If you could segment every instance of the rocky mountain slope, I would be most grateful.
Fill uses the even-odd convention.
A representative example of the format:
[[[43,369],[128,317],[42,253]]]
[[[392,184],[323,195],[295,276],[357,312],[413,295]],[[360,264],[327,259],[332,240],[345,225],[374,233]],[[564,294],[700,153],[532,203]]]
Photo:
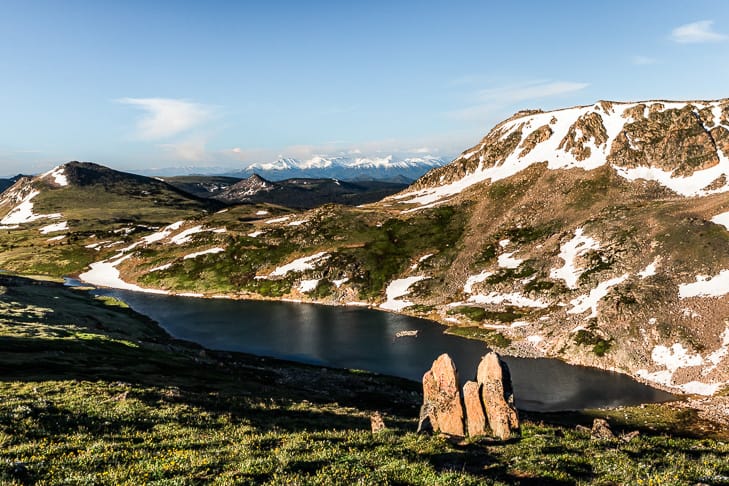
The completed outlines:
[[[289,158],[283,158],[270,163],[263,163],[253,164],[242,170],[225,174],[242,178],[257,174],[271,181],[278,181],[295,178],[326,178],[350,181],[373,180],[387,181],[401,183],[409,183],[417,179],[431,169],[445,165],[447,161],[441,158],[426,155],[421,157],[399,158],[390,155],[382,157],[325,157],[319,156],[304,160]]]
[[[140,236],[128,244],[101,248],[93,265],[81,277],[94,283],[175,293],[242,298],[284,298],[339,304],[356,304],[427,317],[451,326],[450,332],[480,339],[505,352],[530,356],[554,356],[570,362],[617,370],[680,392],[716,394],[729,382],[729,189],[729,100],[702,102],[601,103],[551,112],[522,112],[499,124],[477,145],[444,167],[435,169],[401,193],[364,207],[327,206],[300,213],[272,213],[272,208],[237,208],[173,220],[153,230],[133,226]]]

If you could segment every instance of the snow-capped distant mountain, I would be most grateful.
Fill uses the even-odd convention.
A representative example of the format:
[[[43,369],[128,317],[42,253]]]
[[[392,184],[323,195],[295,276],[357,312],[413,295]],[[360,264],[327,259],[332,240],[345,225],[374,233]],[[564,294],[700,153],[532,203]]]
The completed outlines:
[[[340,156],[332,157],[316,156],[310,159],[304,160],[289,158],[282,158],[270,163],[261,163],[253,164],[244,169],[237,171],[227,172],[223,175],[246,178],[253,174],[257,174],[269,180],[277,181],[293,178],[330,178],[342,180],[394,180],[399,182],[416,180],[430,170],[445,165],[448,160],[431,156],[414,157],[397,159],[391,155],[383,157],[344,157]]]

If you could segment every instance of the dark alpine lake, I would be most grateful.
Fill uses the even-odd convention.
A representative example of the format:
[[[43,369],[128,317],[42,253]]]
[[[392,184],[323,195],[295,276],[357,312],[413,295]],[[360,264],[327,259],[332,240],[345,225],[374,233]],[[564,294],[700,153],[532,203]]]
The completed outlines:
[[[474,378],[478,362],[487,349],[484,343],[444,334],[442,326],[431,321],[358,307],[339,307],[285,302],[214,299],[159,295],[99,288],[96,293],[114,296],[128,303],[133,309],[152,318],[174,337],[195,342],[211,349],[241,352],[339,368],[360,369],[419,381],[437,356],[445,352],[449,353],[456,363],[462,381]],[[670,400],[672,395],[641,384],[622,374],[566,364],[556,359],[532,359],[504,357],[510,368],[518,408],[535,411],[559,411],[635,404]],[[417,337],[396,337],[396,332],[406,330],[418,330]]]

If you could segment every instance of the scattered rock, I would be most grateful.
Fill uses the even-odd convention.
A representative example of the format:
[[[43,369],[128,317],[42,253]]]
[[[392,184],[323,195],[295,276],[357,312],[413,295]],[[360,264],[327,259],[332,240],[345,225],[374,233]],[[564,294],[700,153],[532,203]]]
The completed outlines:
[[[482,358],[477,370],[477,381],[481,388],[481,394],[489,425],[494,436],[502,440],[506,440],[519,435],[519,421],[517,412],[514,402],[514,398],[510,375],[506,363],[502,361],[496,353],[490,352]]]
[[[593,422],[591,433],[592,438],[598,440],[607,440],[614,439],[615,436],[610,427],[608,422],[604,419],[596,418]]]
[[[625,442],[629,442],[640,435],[640,432],[636,430],[631,432],[620,435],[620,439],[624,441]]]
[[[433,363],[432,367],[423,377],[423,387],[424,399],[423,408],[428,417],[434,432],[440,432],[452,436],[465,437],[464,420],[464,414],[456,368],[451,358],[446,354],[441,354]]]
[[[590,434],[592,433],[592,429],[588,427],[579,424],[574,428],[578,431],[586,434]]]
[[[421,407],[419,421],[417,431],[418,434],[429,434],[433,432],[433,427],[430,418],[432,411],[429,403],[424,403]]]
[[[488,434],[489,430],[480,393],[480,386],[477,382],[471,381],[467,381],[463,388],[463,396],[466,416],[467,432],[470,437],[477,437],[483,435]]]
[[[373,434],[378,433],[384,430],[386,430],[386,426],[382,417],[379,411],[375,411],[370,417],[371,421],[371,430]]]

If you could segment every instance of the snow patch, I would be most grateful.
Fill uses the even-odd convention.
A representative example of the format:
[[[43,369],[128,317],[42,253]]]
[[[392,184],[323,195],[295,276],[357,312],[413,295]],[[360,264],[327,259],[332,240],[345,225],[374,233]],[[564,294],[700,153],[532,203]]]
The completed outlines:
[[[570,301],[573,306],[574,307],[566,312],[570,314],[581,314],[591,309],[592,310],[591,314],[586,317],[586,319],[597,317],[598,314],[597,309],[599,302],[602,298],[606,296],[610,288],[623,282],[628,278],[628,274],[624,274],[624,275],[599,283],[597,287],[591,290],[588,295],[582,295]]]
[[[516,252],[511,252],[502,254],[498,258],[498,263],[499,267],[504,268],[511,269],[515,269],[519,267],[523,261],[523,260],[511,257]]]
[[[290,222],[286,225],[288,226],[299,226],[308,222],[310,220],[306,219],[302,219],[304,220],[299,220]]]
[[[269,274],[269,277],[284,276],[290,272],[302,272],[314,269],[316,263],[329,258],[329,255],[325,252],[321,252],[310,256],[300,258],[280,267],[277,267],[274,271]]]
[[[178,245],[182,245],[187,243],[191,240],[193,235],[204,231],[202,227],[199,225],[192,228],[187,229],[176,235],[170,239],[171,242]]]
[[[491,304],[493,305],[504,304],[521,307],[546,308],[548,304],[538,299],[531,299],[517,292],[500,294],[496,292],[492,292],[487,295],[474,295],[469,298],[469,302],[481,304]]]
[[[149,273],[158,271],[162,271],[170,268],[174,264],[170,263],[168,263],[153,268],[148,271]]]
[[[79,277],[80,280],[93,285],[104,287],[108,287],[157,294],[168,294],[169,292],[161,290],[143,288],[136,285],[125,282],[120,277],[120,271],[115,267],[133,255],[127,255],[121,256],[117,255],[113,259],[105,260],[100,262],[92,263],[89,271],[82,273]]]
[[[464,293],[471,294],[473,285],[477,283],[480,283],[484,281],[493,274],[493,272],[483,271],[477,275],[469,276],[466,281],[463,288]]]
[[[52,237],[46,240],[49,242],[58,241],[65,239],[63,238],[66,238],[66,235],[59,235],[61,236]]]
[[[281,223],[289,220],[291,218],[288,216],[283,216],[283,217],[266,220],[264,223],[266,224],[270,224]]]
[[[583,270],[575,268],[575,258],[582,255],[588,251],[599,249],[600,245],[598,241],[588,236],[583,236],[583,228],[576,228],[573,239],[561,246],[559,257],[566,263],[560,268],[551,270],[550,275],[551,278],[564,280],[568,288],[572,289],[576,288],[578,280]]]
[[[725,295],[729,293],[729,270],[722,270],[719,274],[710,278],[703,276],[696,276],[696,282],[679,285],[679,298],[684,299],[694,297],[717,297]]]
[[[332,280],[332,283],[337,287],[335,288],[340,288],[341,286],[342,285],[348,281],[349,279],[345,277],[345,278],[342,279]]]
[[[66,175],[64,166],[58,166],[48,172],[42,174],[42,178],[48,177],[52,177],[56,185],[63,187],[69,185],[68,179]]]
[[[59,213],[40,215],[33,213],[33,206],[32,199],[39,195],[41,191],[33,190],[28,194],[0,221],[0,225],[5,226],[10,226],[23,224],[46,218],[49,219],[57,219],[63,216]]]
[[[380,308],[395,311],[400,311],[409,306],[413,303],[405,300],[399,300],[399,298],[409,294],[409,288],[417,282],[429,278],[424,276],[415,276],[402,279],[393,280],[387,287],[386,292],[387,301],[379,306]]]
[[[302,280],[299,285],[298,290],[303,293],[311,292],[315,290],[320,280],[321,279],[311,279],[309,280]]]
[[[656,275],[657,265],[660,261],[660,257],[656,257],[652,263],[645,267],[642,271],[638,272],[638,276],[642,279],[644,279],[654,275]]]
[[[715,223],[723,226],[727,229],[729,230],[729,212],[725,212],[720,214],[719,214],[710,219],[712,220],[711,221]]]
[[[264,210],[260,210],[255,213],[257,216],[261,216],[268,215],[269,213],[269,211]]]
[[[184,223],[184,221],[178,221],[165,227],[160,231],[144,237],[142,239],[146,244],[150,244],[155,242],[160,241],[168,237],[173,232],[178,230]]]
[[[41,228],[40,231],[43,234],[47,234],[53,232],[63,231],[68,230],[68,223],[65,221],[59,223],[48,225]]]
[[[675,343],[670,348],[663,345],[658,345],[652,350],[651,357],[656,364],[663,366],[672,373],[681,368],[697,366],[704,364],[704,360],[700,354],[691,355],[683,346],[681,343]]]
[[[224,251],[224,249],[222,248],[212,248],[210,249],[201,251],[189,254],[183,257],[183,260],[192,259],[196,258],[203,255],[210,254],[216,254]]]
[[[256,238],[262,234],[263,234],[266,232],[259,230],[253,232],[248,234],[247,236],[254,238]]]

